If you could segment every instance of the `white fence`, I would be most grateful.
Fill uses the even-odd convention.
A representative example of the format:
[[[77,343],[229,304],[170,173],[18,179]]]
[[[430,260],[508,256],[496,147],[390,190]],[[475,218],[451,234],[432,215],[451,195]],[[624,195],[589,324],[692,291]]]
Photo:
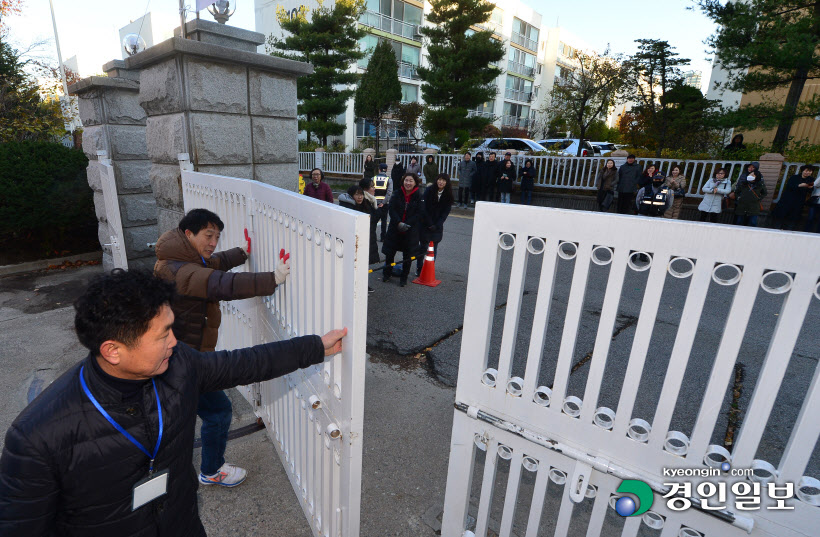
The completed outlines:
[[[97,162],[92,164],[100,167],[100,176],[103,193],[106,218],[109,232],[109,242],[103,246],[110,246],[112,253],[112,259],[114,268],[128,269],[127,257],[116,184],[115,171],[106,151],[97,151]]]
[[[537,171],[535,186],[573,190],[594,190],[596,174],[609,157],[568,157],[515,155],[513,159],[517,167],[523,166],[525,159],[532,159]],[[748,162],[742,161],[713,160],[701,161],[685,161],[678,159],[640,158],[636,160],[642,169],[651,163],[658,164],[660,173],[668,175],[674,165],[682,166],[682,175],[688,179],[686,196],[700,198],[704,195],[700,189],[721,166],[727,170],[729,178],[734,182],[739,178]],[[323,153],[322,169],[327,173],[359,175],[363,172],[364,155],[360,153]],[[449,173],[453,179],[457,179],[457,166],[464,154],[437,154],[433,156],[439,171]],[[776,186],[773,201],[779,201],[784,186],[788,177],[794,174],[803,163],[786,162]],[[316,162],[315,153],[307,152],[299,152],[300,170],[305,171],[314,167]],[[406,167],[412,157],[416,157],[423,166],[427,155],[406,153],[398,155]],[[500,161],[506,151],[497,151]]]
[[[813,301],[820,300],[820,236],[658,219],[647,227],[646,218],[496,204],[479,203],[475,215],[459,371],[442,533],[443,537],[485,536],[494,516],[497,535],[535,537],[546,524],[557,535],[650,535],[665,537],[814,536],[820,523],[820,482],[805,473],[820,433],[820,365],[807,365],[805,397],[796,396],[801,407],[786,438],[779,439],[780,459],[760,460],[761,440],[768,427],[783,425],[782,395],[793,389],[795,380],[786,376],[787,367],[801,362],[796,345]],[[664,477],[663,468],[711,469],[729,461],[732,468],[755,469],[751,478],[730,478],[724,473],[718,480],[783,488],[793,482],[796,496],[787,502],[794,510],[770,510],[775,503],[764,494],[756,511],[737,510],[732,489],[720,501],[725,510],[670,510],[661,495],[665,481],[686,481]],[[758,338],[762,327],[749,325],[761,301],[777,301],[768,329],[771,335],[752,393],[730,453],[711,441],[749,327]],[[655,490],[653,509],[641,517],[619,517],[612,508],[622,479],[642,480]],[[716,300],[727,310],[715,337],[711,371],[689,373],[700,356],[693,346]],[[615,327],[624,298],[633,289],[643,295],[631,335],[621,352],[628,360],[613,358]],[[670,333],[662,325],[672,287],[679,290],[680,325]],[[579,339],[592,347],[582,378],[572,377]],[[594,322],[584,317],[584,304],[594,296],[601,309]],[[494,321],[497,293],[507,310]],[[557,284],[560,274],[571,275],[571,285]],[[667,352],[668,362],[654,361],[658,352]],[[506,482],[498,475],[501,464],[508,468]],[[467,517],[472,496],[477,514]],[[564,314],[553,302],[567,300]],[[509,275],[509,285],[500,284],[499,275]],[[693,488],[709,478],[693,477]],[[670,335],[658,345],[657,334]],[[703,397],[678,398],[695,392]]]
[[[264,421],[315,536],[352,537],[359,536],[366,330],[369,221],[367,216],[261,183],[188,171],[184,164],[182,176],[185,209],[206,208],[219,214],[226,226],[219,243],[221,250],[244,245],[246,228],[251,238],[251,256],[247,264],[234,270],[261,272],[275,270],[281,248],[291,254],[291,276],[271,297],[221,303],[222,321],[219,336],[219,348],[236,348],[308,334],[323,334],[333,328],[349,328],[341,353],[316,366],[241,390]]]

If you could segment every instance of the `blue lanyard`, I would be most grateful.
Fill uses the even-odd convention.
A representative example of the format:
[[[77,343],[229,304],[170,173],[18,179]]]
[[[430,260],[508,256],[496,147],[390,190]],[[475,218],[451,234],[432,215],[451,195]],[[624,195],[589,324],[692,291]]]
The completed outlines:
[[[101,406],[91,393],[87,385],[83,376],[84,365],[80,371],[80,379],[81,385],[85,393],[97,409],[109,423],[139,449],[150,458],[149,475],[153,473],[154,462],[162,439],[163,429],[163,421],[160,401],[154,379],[151,379],[153,384],[156,398],[159,420],[159,435],[155,446],[153,455],[148,452],[146,448],[129,433],[117,423],[111,417]]]

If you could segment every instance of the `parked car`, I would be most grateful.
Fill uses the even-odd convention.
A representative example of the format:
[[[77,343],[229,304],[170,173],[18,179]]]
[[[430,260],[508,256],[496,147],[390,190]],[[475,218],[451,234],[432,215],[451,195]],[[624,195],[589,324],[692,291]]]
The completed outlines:
[[[468,144],[472,149],[473,153],[480,151],[503,151],[513,149],[519,152],[527,152],[531,153],[536,152],[546,151],[545,147],[530,139],[518,138],[486,138],[473,140]]]
[[[607,142],[602,142],[592,141],[588,142],[593,146],[596,155],[605,156],[612,152],[612,151],[616,150],[615,144]]]
[[[580,140],[578,139],[547,139],[538,141],[538,143],[545,147],[547,151],[553,152],[561,156],[576,156]],[[587,141],[583,141],[581,156],[595,156],[595,152],[593,146]]]

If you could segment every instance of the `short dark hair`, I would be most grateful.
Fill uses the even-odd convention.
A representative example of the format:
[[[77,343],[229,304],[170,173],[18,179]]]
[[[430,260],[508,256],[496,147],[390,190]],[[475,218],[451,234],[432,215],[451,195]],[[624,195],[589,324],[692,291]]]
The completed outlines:
[[[363,195],[363,188],[357,184],[354,184],[349,187],[347,191],[347,194],[352,197],[356,194],[358,193],[362,193]]]
[[[217,227],[220,232],[224,229],[224,225],[219,216],[209,210],[208,209],[193,209],[186,214],[179,223],[179,229],[183,231],[189,230],[195,235],[199,233],[202,229],[206,228],[211,224]]]
[[[802,174],[802,172],[808,169],[809,170],[813,173],[814,171],[814,166],[810,164],[805,164],[800,167],[799,172],[800,173]]]
[[[631,158],[634,159],[636,158],[635,154],[630,153],[629,155],[628,153],[627,159]]]
[[[471,151],[467,151],[463,154],[465,155],[469,155],[471,156],[473,155],[469,152]]]
[[[175,291],[174,283],[155,278],[150,271],[139,269],[128,270],[114,269],[111,273],[98,276],[91,282],[85,292],[74,302],[75,314],[75,328],[79,341],[95,355],[99,354],[101,344],[108,340],[118,341],[129,347],[135,344],[140,337],[147,332],[151,320],[157,316],[163,305],[170,305],[174,297]]]
[[[364,178],[360,180],[358,184],[360,188],[364,191],[370,189],[373,183],[373,180],[369,178]]]
[[[323,182],[325,178],[324,176],[324,172],[319,168],[313,168],[310,172],[310,174],[311,178],[314,171],[319,171],[321,180]]]

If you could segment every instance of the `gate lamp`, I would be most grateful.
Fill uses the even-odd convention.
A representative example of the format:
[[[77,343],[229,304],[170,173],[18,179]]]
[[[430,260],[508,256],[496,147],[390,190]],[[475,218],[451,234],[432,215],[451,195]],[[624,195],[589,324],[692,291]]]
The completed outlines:
[[[236,0],[234,0],[234,6],[232,9],[230,0],[219,0],[208,6],[208,10],[219,24],[225,24],[235,11],[236,7],[235,6]]]

